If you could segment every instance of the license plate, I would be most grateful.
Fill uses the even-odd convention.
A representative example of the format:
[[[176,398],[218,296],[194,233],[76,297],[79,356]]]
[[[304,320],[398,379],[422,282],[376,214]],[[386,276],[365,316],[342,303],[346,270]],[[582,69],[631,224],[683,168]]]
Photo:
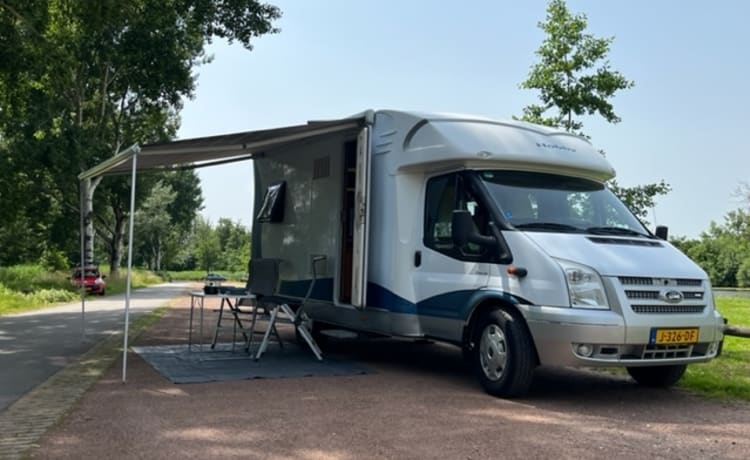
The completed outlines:
[[[651,344],[661,345],[680,344],[687,344],[696,343],[698,340],[699,332],[699,328],[656,328],[651,330]]]

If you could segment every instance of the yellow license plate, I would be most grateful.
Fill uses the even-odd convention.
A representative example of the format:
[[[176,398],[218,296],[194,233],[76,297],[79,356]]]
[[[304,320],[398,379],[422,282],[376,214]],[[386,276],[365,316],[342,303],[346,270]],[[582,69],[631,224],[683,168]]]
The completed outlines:
[[[656,345],[687,344],[695,343],[698,341],[699,333],[699,328],[659,328],[655,329],[652,329],[651,338],[651,343]]]

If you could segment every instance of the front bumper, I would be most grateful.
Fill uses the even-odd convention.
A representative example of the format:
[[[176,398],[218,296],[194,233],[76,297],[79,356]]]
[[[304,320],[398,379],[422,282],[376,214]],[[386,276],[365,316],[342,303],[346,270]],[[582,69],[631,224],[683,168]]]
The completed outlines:
[[[723,337],[722,318],[714,310],[702,315],[680,315],[673,317],[659,315],[649,316],[648,322],[627,318],[614,311],[603,311],[553,307],[521,306],[524,315],[535,343],[541,364],[559,366],[639,366],[681,364],[709,361],[718,355]],[[697,343],[686,345],[650,345],[651,330],[656,327],[699,327],[699,336]]]

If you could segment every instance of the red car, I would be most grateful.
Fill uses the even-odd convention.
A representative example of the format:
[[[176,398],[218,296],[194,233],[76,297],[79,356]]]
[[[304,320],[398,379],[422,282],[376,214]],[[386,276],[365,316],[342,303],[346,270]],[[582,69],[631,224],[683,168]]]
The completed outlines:
[[[105,295],[106,282],[105,281],[106,276],[102,275],[98,267],[96,266],[86,266],[84,269],[83,283],[87,293],[92,294]],[[81,283],[81,271],[78,266],[74,271],[71,280],[72,284],[80,289]]]

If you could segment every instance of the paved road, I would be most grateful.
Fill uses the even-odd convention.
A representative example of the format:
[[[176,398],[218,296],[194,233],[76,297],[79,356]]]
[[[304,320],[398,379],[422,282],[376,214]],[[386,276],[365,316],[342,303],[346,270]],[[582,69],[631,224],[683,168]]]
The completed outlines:
[[[86,304],[86,335],[82,335],[82,318],[80,301],[43,310],[0,317],[0,413],[15,401],[86,352],[105,337],[122,332],[123,327],[125,298],[124,294],[99,299],[88,298]],[[144,313],[151,311],[188,290],[189,283],[169,283],[134,291],[131,300],[131,321]]]

